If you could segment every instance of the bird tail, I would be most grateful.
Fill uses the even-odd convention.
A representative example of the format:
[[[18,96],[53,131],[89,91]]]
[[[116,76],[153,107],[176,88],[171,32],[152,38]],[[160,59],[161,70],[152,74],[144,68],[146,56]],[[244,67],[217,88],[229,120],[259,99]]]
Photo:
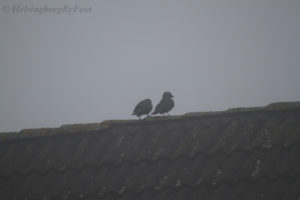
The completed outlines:
[[[158,113],[156,110],[152,112],[151,115],[154,115]]]

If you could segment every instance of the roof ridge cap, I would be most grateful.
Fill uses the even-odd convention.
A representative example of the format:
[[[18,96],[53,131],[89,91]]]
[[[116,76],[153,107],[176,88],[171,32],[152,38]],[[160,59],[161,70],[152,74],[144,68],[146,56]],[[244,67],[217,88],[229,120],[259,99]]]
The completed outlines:
[[[279,102],[271,103],[265,106],[257,107],[238,107],[230,108],[226,110],[222,111],[216,111],[198,112],[191,112],[184,114],[187,116],[197,116],[214,115],[218,114],[235,113],[247,112],[256,111],[278,111],[283,110],[296,109],[300,108],[300,101],[296,101],[294,102]]]
[[[50,136],[54,135],[81,132],[105,130],[112,126],[117,124],[140,123],[142,120],[106,120],[99,123],[88,123],[70,124],[62,125],[56,128],[44,128],[28,129],[24,129],[18,132],[4,132],[0,133],[0,141],[7,141],[26,138],[31,138],[45,136]],[[205,116],[213,116],[223,114],[240,113],[258,111],[276,111],[294,109],[300,109],[300,101],[296,101],[294,102],[279,102],[271,103],[266,106],[262,107],[241,107],[231,108],[224,111],[218,111],[196,112],[191,112],[181,115],[176,115],[165,117],[159,116],[147,118],[141,122],[155,122],[160,121],[181,119],[190,117]]]

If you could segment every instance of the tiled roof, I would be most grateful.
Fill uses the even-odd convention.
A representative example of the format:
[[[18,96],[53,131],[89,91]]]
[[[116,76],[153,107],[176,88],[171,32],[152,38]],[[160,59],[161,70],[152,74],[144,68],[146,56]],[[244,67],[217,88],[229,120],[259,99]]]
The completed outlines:
[[[18,133],[0,133],[0,199],[119,199],[123,200],[144,199],[180,200],[193,199],[241,199],[246,200],[261,199],[274,200],[279,199],[300,200],[300,102],[291,103],[272,104],[262,108],[246,108],[232,109],[223,112],[205,113],[191,113],[180,116],[151,118],[147,120],[115,121],[110,121],[99,124],[64,126],[54,129],[39,129],[25,130]]]

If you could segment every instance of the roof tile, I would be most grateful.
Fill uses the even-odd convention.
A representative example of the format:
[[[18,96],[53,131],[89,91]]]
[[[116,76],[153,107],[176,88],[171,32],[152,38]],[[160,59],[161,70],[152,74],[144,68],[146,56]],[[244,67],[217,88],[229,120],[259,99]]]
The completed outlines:
[[[300,108],[273,110],[274,106],[267,109],[239,110],[214,114],[187,115],[182,117],[160,118],[139,121],[117,122],[106,122],[104,127],[94,123],[92,129],[85,125],[75,126],[65,126],[61,129],[40,129],[44,136],[38,136],[39,129],[34,131],[27,130],[17,134],[16,139],[2,140],[0,146],[0,199],[131,199],[268,199],[293,199],[297,200],[300,196],[299,190],[300,184],[300,162],[298,158],[300,154]]]

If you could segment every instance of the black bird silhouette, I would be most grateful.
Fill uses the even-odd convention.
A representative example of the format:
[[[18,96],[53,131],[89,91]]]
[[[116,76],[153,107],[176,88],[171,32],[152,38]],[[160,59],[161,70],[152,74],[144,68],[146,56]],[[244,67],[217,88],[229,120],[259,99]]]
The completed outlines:
[[[151,113],[152,107],[153,109],[152,103],[150,99],[146,99],[142,101],[137,104],[132,114],[133,115],[135,115],[141,119],[140,116],[144,115],[148,115],[149,116],[150,111]]]
[[[174,97],[170,92],[165,92],[164,91],[163,96],[161,100],[156,106],[154,112],[151,114],[153,115],[158,113],[161,114],[167,113],[169,116],[168,112],[173,108],[175,104],[174,105],[174,100],[171,98]]]

